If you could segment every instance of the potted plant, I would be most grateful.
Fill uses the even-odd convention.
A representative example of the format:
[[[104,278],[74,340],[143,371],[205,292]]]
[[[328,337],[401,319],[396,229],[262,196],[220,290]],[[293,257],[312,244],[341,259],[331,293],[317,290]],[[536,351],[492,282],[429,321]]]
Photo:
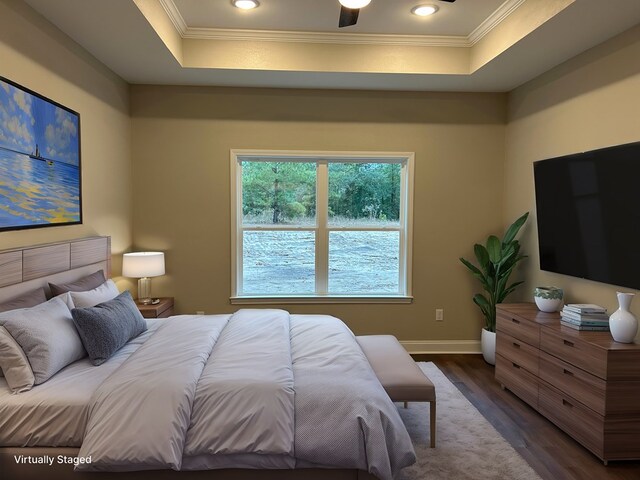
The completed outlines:
[[[474,244],[474,251],[478,266],[461,257],[460,260],[480,282],[486,294],[478,293],[473,298],[474,303],[480,308],[485,319],[485,326],[482,331],[481,343],[483,356],[487,363],[495,365],[495,338],[496,316],[496,304],[500,303],[523,282],[519,281],[509,284],[509,278],[515,267],[526,255],[520,254],[520,244],[515,238],[528,217],[529,211],[516,220],[508,229],[501,240],[493,235],[489,236],[485,246],[478,244]]]

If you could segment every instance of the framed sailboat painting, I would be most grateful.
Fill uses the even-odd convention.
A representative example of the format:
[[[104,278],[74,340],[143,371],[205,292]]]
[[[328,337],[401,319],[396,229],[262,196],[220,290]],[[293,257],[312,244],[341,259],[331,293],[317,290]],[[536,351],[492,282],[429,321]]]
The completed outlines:
[[[78,113],[0,76],[0,231],[77,224],[82,223],[81,186],[80,117]]]

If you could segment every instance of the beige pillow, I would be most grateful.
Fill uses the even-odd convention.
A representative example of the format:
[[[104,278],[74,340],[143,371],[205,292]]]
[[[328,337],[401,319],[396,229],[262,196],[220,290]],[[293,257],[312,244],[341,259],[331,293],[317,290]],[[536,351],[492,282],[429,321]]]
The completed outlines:
[[[119,295],[120,293],[115,284],[112,280],[108,280],[98,287],[88,291],[78,292],[73,292],[75,291],[68,292],[75,308],[81,308],[92,307],[99,304],[113,299]]]
[[[3,370],[8,385],[13,393],[18,393],[30,390],[33,387],[35,380],[33,372],[26,356],[22,349],[4,327],[0,326],[0,366]]]

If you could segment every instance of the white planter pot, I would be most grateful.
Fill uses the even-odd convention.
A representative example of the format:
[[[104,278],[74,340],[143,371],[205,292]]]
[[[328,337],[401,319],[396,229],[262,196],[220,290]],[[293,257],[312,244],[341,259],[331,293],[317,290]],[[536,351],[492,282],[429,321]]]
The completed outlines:
[[[557,287],[550,286],[552,287],[536,287],[534,291],[534,299],[537,306],[540,311],[550,313],[559,311],[563,305],[563,290]]]
[[[616,342],[623,343],[633,343],[638,330],[638,322],[634,315],[629,310],[630,304],[635,294],[627,293],[617,292],[619,307],[610,317],[609,324],[612,337]]]
[[[483,328],[481,336],[481,348],[484,360],[491,365],[495,365],[496,332],[491,332]]]

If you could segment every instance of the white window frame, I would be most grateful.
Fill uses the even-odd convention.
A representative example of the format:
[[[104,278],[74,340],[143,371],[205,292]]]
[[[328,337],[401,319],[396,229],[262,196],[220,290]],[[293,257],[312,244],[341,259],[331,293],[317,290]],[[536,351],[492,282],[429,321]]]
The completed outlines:
[[[231,199],[231,296],[229,301],[233,304],[329,303],[412,303],[412,249],[413,227],[413,175],[415,154],[411,152],[356,152],[322,151],[243,150],[231,149],[230,155]],[[316,226],[262,226],[258,225],[244,226],[242,222],[242,161],[285,161],[310,162],[318,164],[316,183]],[[243,260],[243,231],[315,231],[316,257],[315,281],[317,293],[305,295],[243,295],[241,291]],[[348,163],[348,162],[371,163],[397,163],[401,165],[400,217],[398,226],[372,227],[337,227],[328,225],[328,163]],[[330,231],[398,231],[400,235],[399,262],[399,294],[351,295],[328,294],[329,236]]]

